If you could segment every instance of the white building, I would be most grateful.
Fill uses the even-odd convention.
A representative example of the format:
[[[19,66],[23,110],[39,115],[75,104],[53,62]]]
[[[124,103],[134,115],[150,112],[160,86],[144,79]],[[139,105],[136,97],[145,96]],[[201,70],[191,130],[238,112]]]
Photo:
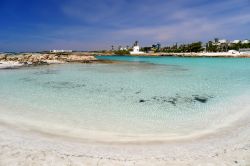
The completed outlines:
[[[217,42],[220,44],[224,44],[229,42],[225,39],[222,39]]]
[[[66,53],[67,52],[68,53],[73,51],[71,50],[50,50],[50,52],[55,53]]]
[[[216,41],[215,42],[214,40],[213,45],[221,46],[219,45],[226,44],[232,45],[235,44],[239,44],[241,42],[243,44],[249,44],[250,42],[250,40],[244,39],[246,40],[242,40],[242,41],[237,39],[232,41],[229,41],[225,39],[221,39]]]
[[[250,42],[250,41],[246,39],[247,40],[243,40],[242,43],[243,44],[249,44]]]
[[[223,44],[228,44],[230,42],[228,40],[224,39],[221,39],[217,40],[216,42],[216,39],[213,43],[213,45],[215,45],[219,46]]]
[[[130,54],[135,55],[141,54],[145,54],[145,53],[140,51],[140,49],[139,45],[135,45],[133,48],[133,51],[130,52]]]
[[[123,51],[125,50],[126,51],[129,49],[125,47],[121,47],[120,50]]]
[[[234,40],[230,43],[237,44],[241,42],[242,41],[238,40]]]

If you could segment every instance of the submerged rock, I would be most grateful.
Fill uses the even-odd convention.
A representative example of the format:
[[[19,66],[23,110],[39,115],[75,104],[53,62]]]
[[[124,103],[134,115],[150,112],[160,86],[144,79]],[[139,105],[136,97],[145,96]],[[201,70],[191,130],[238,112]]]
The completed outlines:
[[[205,95],[200,96],[202,95],[193,95],[195,101],[197,101],[201,103],[205,103],[208,102],[209,99],[213,98],[213,96]]]
[[[161,104],[168,103],[174,106],[177,106],[179,104],[183,104],[187,103],[190,104],[198,102],[201,103],[207,103],[209,99],[213,98],[213,96],[203,95],[202,96],[198,95],[191,95],[190,97],[182,96],[178,95],[180,94],[176,94],[176,96],[167,97],[163,96],[154,96],[150,98],[152,99],[145,100],[143,99],[139,100],[140,103],[148,101],[148,102],[152,102]]]
[[[168,100],[166,101],[172,104],[172,105],[176,106],[176,104],[178,100],[177,98],[171,98]]]
[[[140,94],[141,93],[141,89],[140,91],[135,92],[135,94]]]
[[[140,102],[138,103],[142,103],[147,101],[142,99],[138,101]]]
[[[209,98],[201,97],[194,97],[195,100],[201,102],[202,103],[206,103],[208,99]]]
[[[84,84],[75,83],[71,82],[65,82],[67,81],[63,82],[60,82],[52,81],[50,82],[46,82],[44,85],[48,86],[55,89],[65,89],[63,88],[68,89],[81,88],[87,86]]]
[[[41,71],[32,73],[35,75],[44,75],[57,74],[58,72],[58,70],[54,70],[48,69],[46,70]]]

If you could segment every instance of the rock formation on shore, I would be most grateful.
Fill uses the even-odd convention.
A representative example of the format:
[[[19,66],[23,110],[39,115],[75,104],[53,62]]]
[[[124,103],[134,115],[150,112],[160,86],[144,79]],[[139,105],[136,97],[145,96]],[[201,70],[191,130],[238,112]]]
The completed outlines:
[[[41,65],[45,64],[62,63],[72,62],[85,63],[90,63],[94,61],[96,61],[96,59],[95,57],[90,55],[72,54],[25,54],[11,55],[4,54],[0,55],[0,62],[6,62],[17,63],[25,65]]]

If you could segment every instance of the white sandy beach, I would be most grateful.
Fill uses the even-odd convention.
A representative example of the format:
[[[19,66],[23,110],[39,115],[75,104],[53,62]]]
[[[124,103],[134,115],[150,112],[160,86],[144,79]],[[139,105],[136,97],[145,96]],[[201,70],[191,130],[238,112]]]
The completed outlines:
[[[60,166],[65,165],[129,165],[248,165],[250,162],[250,144],[249,137],[250,127],[248,122],[247,126],[239,126],[237,130],[229,131],[225,131],[212,136],[201,139],[197,139],[180,142],[174,142],[150,144],[134,144],[130,145],[118,144],[89,144],[63,140],[58,138],[47,137],[37,134],[32,134],[27,131],[16,131],[12,129],[1,126],[0,146],[1,150],[0,157],[0,165],[10,166],[17,165],[56,165]]]
[[[20,166],[34,165],[38,166],[42,165],[65,166],[75,165],[73,166],[90,165],[170,165],[240,165],[244,166],[250,164],[250,139],[249,135],[250,131],[249,108],[246,108],[247,112],[236,121],[229,125],[201,137],[196,137],[175,141],[176,140],[166,141],[147,142],[119,143],[112,143],[90,142],[78,139],[73,139],[49,135],[34,131],[20,126],[17,127],[0,122],[0,165],[9,166],[17,165]]]

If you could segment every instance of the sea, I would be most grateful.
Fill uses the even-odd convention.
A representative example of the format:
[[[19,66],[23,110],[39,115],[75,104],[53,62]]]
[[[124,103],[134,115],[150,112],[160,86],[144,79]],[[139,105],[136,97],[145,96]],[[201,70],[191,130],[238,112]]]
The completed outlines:
[[[59,136],[99,141],[162,140],[187,138],[211,133],[233,124],[242,117],[249,115],[250,102],[250,59],[244,58],[196,58],[174,57],[147,57],[125,56],[96,56],[101,60],[109,60],[113,63],[73,64],[58,64],[43,66],[24,67],[17,69],[0,70],[0,123],[24,130]]]

